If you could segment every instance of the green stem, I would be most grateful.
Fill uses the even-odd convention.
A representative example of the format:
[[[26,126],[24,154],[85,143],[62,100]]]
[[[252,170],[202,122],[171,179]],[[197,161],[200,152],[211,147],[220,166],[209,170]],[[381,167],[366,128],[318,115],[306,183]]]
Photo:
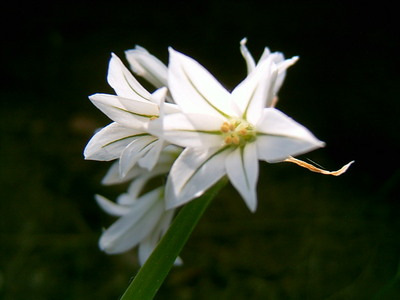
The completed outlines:
[[[162,284],[169,272],[178,256],[201,217],[211,201],[222,187],[226,184],[227,180],[223,179],[216,184],[203,195],[187,204],[181,209],[168,230],[156,248],[134,278],[121,298],[121,300],[149,300],[153,298]]]

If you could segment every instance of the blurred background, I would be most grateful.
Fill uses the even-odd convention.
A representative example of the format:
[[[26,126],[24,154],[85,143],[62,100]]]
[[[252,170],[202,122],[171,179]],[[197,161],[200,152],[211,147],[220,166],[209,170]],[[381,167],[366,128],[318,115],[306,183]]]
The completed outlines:
[[[400,292],[400,221],[399,112],[399,29],[394,8],[382,2],[356,6],[332,1],[263,1],[204,1],[178,3],[141,1],[120,4],[56,3],[47,4],[15,2],[1,9],[2,67],[0,125],[0,298],[5,300],[32,299],[119,299],[138,268],[135,250],[123,255],[107,256],[98,250],[97,241],[103,229],[114,221],[97,207],[93,195],[98,193],[112,198],[124,190],[101,186],[100,181],[111,164],[104,162],[84,161],[82,151],[96,128],[106,126],[110,122],[86,97],[96,92],[113,93],[106,81],[107,67],[111,51],[124,58],[124,51],[139,44],[167,63],[167,47],[171,46],[193,57],[206,67],[230,90],[246,76],[246,68],[239,51],[239,40],[248,37],[248,47],[257,60],[266,45],[273,51],[282,51],[288,57],[299,55],[301,59],[288,72],[277,107],[311,130],[316,136],[327,143],[327,147],[303,156],[333,171],[351,160],[356,161],[347,173],[339,177],[322,176],[289,164],[262,164],[258,186],[259,206],[257,213],[251,214],[232,187],[227,186],[211,205],[182,253],[184,265],[173,269],[155,299],[398,299]]]

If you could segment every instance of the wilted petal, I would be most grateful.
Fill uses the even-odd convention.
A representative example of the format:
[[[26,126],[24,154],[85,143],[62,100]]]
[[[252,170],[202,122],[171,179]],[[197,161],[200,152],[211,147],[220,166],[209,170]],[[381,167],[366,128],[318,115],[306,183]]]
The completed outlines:
[[[122,97],[129,98],[138,98],[144,100],[148,100],[150,96],[150,93],[144,89],[141,85],[133,76],[130,72],[123,64],[121,60],[113,53],[109,63],[109,68],[107,78],[109,84],[115,91],[117,95]]]
[[[195,198],[200,196],[209,188],[225,175],[225,160],[230,151],[224,148],[222,149],[202,149],[186,148],[174,163],[169,174],[166,187],[166,208],[169,209],[179,206]]]
[[[125,51],[125,54],[128,61],[132,70],[138,75],[144,78],[151,83],[157,88],[159,88],[163,86],[167,86],[167,67],[157,58],[148,52],[145,48],[136,45],[135,49]]]
[[[322,174],[327,175],[339,176],[346,172],[350,165],[354,163],[354,161],[352,161],[345,165],[341,168],[339,170],[333,171],[329,171],[319,168],[315,166],[293,157],[288,158],[283,161],[294,163],[311,171],[314,172]]]
[[[239,147],[228,155],[225,162],[226,170],[231,183],[238,191],[252,212],[256,211],[257,203],[256,187],[258,176],[258,167],[257,148],[255,143],[250,143],[243,147]]]
[[[207,114],[217,116],[223,116],[234,115],[234,111],[230,105],[230,94],[206,69],[193,59],[170,48],[170,52],[169,75],[168,82],[171,93],[175,101],[181,108],[184,113],[196,113]]]
[[[131,128],[124,127],[119,124],[114,122],[107,126],[102,129],[93,136],[85,148],[84,153],[85,159],[93,160],[106,161],[112,160],[118,158],[129,143],[143,135],[143,131],[136,130]]]
[[[107,253],[112,254],[122,253],[134,247],[142,240],[153,230],[164,211],[163,201],[160,201],[161,193],[161,187],[145,195],[132,205],[130,213],[123,216],[108,228],[102,235],[99,242],[100,248]]]

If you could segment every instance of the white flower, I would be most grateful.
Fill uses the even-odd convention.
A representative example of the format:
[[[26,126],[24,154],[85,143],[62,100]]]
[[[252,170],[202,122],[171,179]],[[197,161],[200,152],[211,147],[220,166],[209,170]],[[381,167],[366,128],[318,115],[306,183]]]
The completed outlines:
[[[108,214],[121,217],[105,231],[104,231],[99,241],[99,248],[108,254],[117,254],[125,252],[139,245],[138,255],[140,264],[143,264],[147,259],[160,239],[166,232],[171,222],[175,210],[165,210],[163,194],[164,187],[160,187],[138,198],[135,197],[136,182],[135,180],[129,194],[122,194],[115,203],[97,194],[96,199],[98,203]]]
[[[115,91],[117,95],[100,94],[96,94],[89,97],[92,102],[110,118],[115,121],[97,132],[89,142],[84,151],[84,155],[86,159],[106,161],[113,160],[119,158],[120,166],[120,176],[123,178],[136,163],[148,169],[152,169],[156,163],[161,150],[167,145],[163,139],[149,133],[147,129],[148,125],[152,120],[163,117],[164,113],[170,113],[179,111],[176,105],[169,103],[164,103],[167,92],[166,88],[160,88],[151,94],[145,90],[124,65],[117,56],[113,54],[109,64],[108,79],[109,84]]]
[[[234,186],[244,199],[251,211],[255,211],[257,203],[256,186],[258,175],[258,159],[270,162],[280,162],[293,155],[301,154],[325,145],[311,134],[307,129],[276,109],[270,107],[279,86],[278,78],[297,58],[283,61],[279,60],[273,55],[266,56],[252,69],[247,77],[230,93],[205,69],[194,60],[170,48],[169,76],[168,81],[170,91],[175,101],[181,109],[180,113],[166,115],[164,119],[164,138],[172,143],[186,148],[175,162],[169,175],[166,190],[166,200],[167,208],[177,207],[200,195],[226,174]],[[157,135],[157,129],[153,127],[158,120],[148,126],[150,131]]]
[[[150,179],[167,173],[179,152],[177,148],[170,146],[160,154],[160,159],[154,168],[150,172],[146,169],[136,166],[131,170],[129,175],[132,181],[126,193],[120,195],[115,203],[102,196],[96,194],[96,200],[102,209],[110,215],[120,217],[117,221],[104,231],[99,241],[99,247],[105,252],[109,254],[116,254],[124,252],[138,246],[139,263],[143,265],[159,241],[169,227],[175,211],[174,209],[169,210],[165,210],[164,195],[164,187],[157,188],[143,195],[142,192],[144,187]],[[102,183],[110,184],[121,183],[118,176],[116,175],[115,166],[112,166]],[[178,258],[175,264],[180,264],[181,260]]]

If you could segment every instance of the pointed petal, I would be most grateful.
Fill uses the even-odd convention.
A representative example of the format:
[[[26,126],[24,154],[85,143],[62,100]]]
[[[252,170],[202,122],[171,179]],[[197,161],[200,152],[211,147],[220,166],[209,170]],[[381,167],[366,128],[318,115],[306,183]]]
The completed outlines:
[[[170,210],[164,212],[159,221],[155,227],[149,235],[143,240],[140,243],[138,251],[139,261],[140,264],[143,265],[155,248],[157,244],[160,240],[167,230],[171,222],[175,210]]]
[[[246,46],[247,40],[247,38],[243,38],[240,42],[240,50],[242,55],[245,60],[247,67],[247,73],[249,74],[255,69],[256,65],[256,64],[253,57]]]
[[[249,143],[244,147],[239,147],[228,155],[225,162],[226,170],[231,183],[238,191],[243,198],[249,209],[253,212],[255,212],[257,205],[256,185],[257,183],[259,166],[257,156],[257,148],[255,143]]]
[[[259,64],[263,62],[264,60],[268,59],[268,58],[271,54],[271,52],[269,48],[267,47],[265,47],[263,52],[257,64]]]
[[[85,159],[93,160],[106,161],[112,160],[118,158],[121,154],[124,149],[134,140],[139,137],[143,135],[143,131],[127,128],[115,122],[107,126],[102,129],[93,136],[85,148],[84,153]]]
[[[251,123],[256,124],[260,117],[263,109],[268,101],[273,97],[273,88],[277,75],[277,71],[275,66],[271,60],[265,60],[254,69],[252,73],[247,76],[246,79],[237,86],[232,93],[232,98],[242,114],[242,117]]]
[[[166,87],[162,87],[153,92],[150,97],[150,101],[153,103],[154,103],[160,107],[160,111],[164,103],[168,90]],[[159,113],[160,116],[163,113]]]
[[[150,148],[144,156],[140,158],[138,162],[139,166],[148,170],[152,170],[155,166],[158,161],[161,152],[164,147],[165,147],[166,143],[165,144],[162,140],[156,139],[152,144],[149,148]]]
[[[127,206],[120,205],[116,203],[111,201],[104,197],[100,195],[95,195],[95,198],[98,204],[104,211],[110,215],[119,217],[127,214],[131,211],[131,207]]]
[[[169,209],[179,206],[195,198],[200,196],[209,188],[225,175],[225,160],[229,150],[224,148],[214,149],[200,149],[186,148],[174,163],[169,174],[166,187],[166,208]]]
[[[182,113],[177,113],[164,116],[163,120],[158,119],[149,123],[148,131],[154,135],[161,136],[168,142],[184,147],[199,147],[203,148],[218,147],[223,144],[220,128],[224,121],[225,120],[218,117],[208,115],[189,113],[186,114]]]
[[[129,186],[127,193],[121,195],[126,195],[124,196],[119,196],[116,201],[118,204],[123,205],[131,205],[135,202],[136,202],[142,192],[144,187],[147,183],[150,177],[147,172],[147,174],[146,175],[142,175],[135,178]]]
[[[181,110],[179,106],[175,104],[171,103],[164,103],[164,108],[165,114],[170,114],[174,113],[181,112]]]
[[[170,48],[170,58],[168,80],[170,91],[175,101],[181,108],[184,113],[199,113],[227,117],[235,113],[230,105],[230,94],[208,71],[197,62],[191,58],[176,51]]]
[[[136,139],[129,144],[124,150],[121,155],[120,160],[120,168],[121,176],[124,177],[128,172],[137,162],[141,158],[149,151],[152,144],[158,139],[155,137],[150,135],[146,135]]]
[[[296,62],[300,58],[297,56],[290,58],[282,61],[283,62],[277,63],[278,75],[273,90],[273,95],[276,96],[283,83],[286,76],[286,70]],[[266,107],[272,107],[274,106],[272,102],[267,102]],[[282,58],[283,60],[283,56],[282,54]]]
[[[107,78],[109,84],[115,91],[117,95],[122,97],[129,98],[138,98],[142,100],[148,100],[150,96],[150,93],[144,89],[141,85],[133,76],[130,72],[123,64],[121,60],[113,53],[109,63],[109,68]]]
[[[99,241],[99,245],[102,250],[109,254],[115,254],[124,252],[134,247],[150,233],[156,225],[161,216],[164,211],[163,201],[160,201],[161,192],[161,188],[149,192],[131,206],[131,212],[123,216],[108,228],[102,235]]]
[[[146,124],[150,119],[158,116],[158,106],[149,101],[145,101],[147,102],[130,99],[128,99],[112,95],[104,94],[95,94],[89,97],[93,104],[111,119],[116,122],[127,127],[136,128],[140,128]]]
[[[173,145],[167,145],[162,151],[160,155],[156,166],[149,172],[137,165],[128,171],[125,177],[121,177],[120,174],[119,160],[112,164],[109,170],[102,180],[101,184],[107,185],[111,185],[116,184],[123,183],[136,178],[142,175],[147,172],[155,176],[168,173],[174,161],[178,157],[182,150],[181,148]]]
[[[263,110],[263,115],[259,123],[256,127],[258,132],[256,142],[258,150],[258,158],[270,162],[276,162],[281,161],[292,155],[294,156],[311,151],[324,146],[324,143],[320,141],[306,128],[281,112],[273,108],[267,108]]]
[[[153,55],[148,52],[145,48],[136,45],[135,49],[125,51],[125,54],[128,61],[132,70],[138,75],[144,78],[152,84],[157,88],[159,88],[163,86],[167,86],[167,67],[157,58]]]

